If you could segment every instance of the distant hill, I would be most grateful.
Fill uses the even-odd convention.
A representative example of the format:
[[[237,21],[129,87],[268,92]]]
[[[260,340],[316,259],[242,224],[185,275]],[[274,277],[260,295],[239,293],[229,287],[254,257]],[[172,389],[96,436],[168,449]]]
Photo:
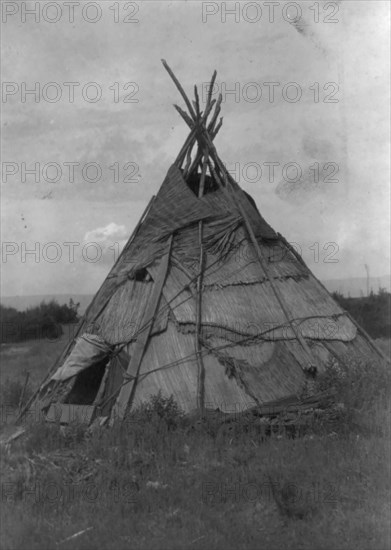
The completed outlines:
[[[51,294],[47,295],[43,294],[42,295],[22,296],[9,296],[1,297],[0,301],[4,306],[13,307],[18,310],[22,311],[29,307],[34,307],[43,301],[47,302],[54,299],[61,305],[69,303],[70,297],[76,302],[80,302],[79,314],[83,314],[91,301],[94,295],[82,294]],[[321,281],[330,292],[339,292],[345,296],[358,297],[367,295],[367,281],[365,277],[359,278],[334,279]],[[390,292],[390,276],[374,277],[370,279],[370,288],[374,293],[378,292],[379,288],[384,288]]]

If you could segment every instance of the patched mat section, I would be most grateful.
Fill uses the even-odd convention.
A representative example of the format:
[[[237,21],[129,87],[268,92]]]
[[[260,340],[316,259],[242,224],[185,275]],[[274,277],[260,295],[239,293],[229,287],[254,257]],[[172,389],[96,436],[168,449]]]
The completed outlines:
[[[211,352],[225,368],[226,374],[230,379],[235,379],[242,388],[246,390],[254,401],[260,404],[272,400],[279,399],[287,395],[298,393],[302,390],[305,378],[302,368],[296,360],[284,342],[268,343],[246,347],[240,346],[233,346],[224,349],[224,342],[218,339],[210,343],[214,346]]]

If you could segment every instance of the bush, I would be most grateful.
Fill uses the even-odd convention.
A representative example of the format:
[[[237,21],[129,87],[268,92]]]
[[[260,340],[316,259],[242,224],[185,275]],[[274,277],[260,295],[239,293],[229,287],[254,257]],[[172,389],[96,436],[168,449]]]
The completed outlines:
[[[389,337],[391,326],[391,293],[381,288],[376,295],[372,290],[369,296],[355,297],[346,297],[337,292],[332,294],[333,298],[337,301],[342,308],[349,312],[352,316],[368,333],[372,338]]]
[[[316,390],[321,391],[330,391],[335,397],[335,404],[331,412],[336,430],[351,431],[383,433],[388,424],[387,416],[390,406],[391,384],[391,372],[389,366],[384,362],[370,362],[354,358],[346,357],[340,362],[333,360],[327,365],[325,373],[319,376],[316,382]]]
[[[172,395],[169,398],[163,397],[160,390],[158,394],[151,396],[150,401],[144,403],[130,415],[130,420],[140,424],[152,424],[157,427],[164,425],[169,430],[176,429],[182,422],[184,418],[184,413],[174,399]]]
[[[39,340],[47,338],[52,340],[57,338],[63,334],[61,324],[68,324],[78,322],[78,313],[79,303],[75,303],[70,298],[69,305],[59,305],[54,299],[48,303],[43,302],[38,306],[29,308],[25,311],[21,312],[11,307],[5,307],[0,304],[1,327],[1,333],[0,338],[2,343],[9,343],[23,341],[31,339]]]

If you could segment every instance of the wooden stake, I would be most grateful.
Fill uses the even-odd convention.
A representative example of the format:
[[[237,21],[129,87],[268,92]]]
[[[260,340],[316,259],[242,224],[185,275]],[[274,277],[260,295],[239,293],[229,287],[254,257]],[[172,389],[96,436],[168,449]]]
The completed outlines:
[[[200,107],[198,90],[196,84],[194,87],[195,103],[195,107],[197,118],[200,116]]]
[[[174,163],[178,168],[180,168],[186,155],[186,152],[190,144],[195,142],[196,138],[196,128],[193,128],[189,134],[177,157]]]
[[[187,153],[187,157],[186,164],[184,168],[184,174],[186,174],[188,170],[191,163],[191,154],[192,146],[193,145],[189,146]]]
[[[201,124],[204,125],[205,125],[207,118],[208,117],[216,102],[216,101],[214,98],[208,105],[205,109],[203,116],[201,120]]]
[[[25,394],[26,389],[30,375],[30,372],[26,372],[25,380],[21,394],[18,408],[20,414]]]
[[[211,105],[211,99],[213,91],[213,89],[215,81],[217,75],[217,71],[215,70],[212,76],[211,82],[209,86],[208,94],[207,99],[205,110],[205,114]],[[204,114],[203,121],[204,122],[206,121],[207,115]]]
[[[216,104],[215,110],[209,125],[208,128],[208,132],[210,132],[212,128],[213,128],[220,113],[221,109],[222,98],[222,94],[220,93],[217,101]]]
[[[198,368],[197,396],[198,406],[201,413],[201,417],[204,417],[205,411],[205,368],[203,360],[201,339],[202,317],[202,290],[204,263],[203,234],[203,221],[199,220],[199,245],[200,249],[199,270],[199,275],[197,279],[197,290],[196,313],[196,324],[195,347],[197,356]],[[208,160],[208,151],[205,149],[198,197],[201,198],[204,193],[204,186]]]
[[[190,101],[189,100],[186,94],[178,80],[171,69],[168,65],[166,61],[163,59],[161,59],[163,65],[169,74],[185,102],[190,114],[194,121],[196,118],[196,116]]]
[[[189,126],[192,130],[194,123],[193,121],[186,112],[177,105],[175,103],[173,106]]]

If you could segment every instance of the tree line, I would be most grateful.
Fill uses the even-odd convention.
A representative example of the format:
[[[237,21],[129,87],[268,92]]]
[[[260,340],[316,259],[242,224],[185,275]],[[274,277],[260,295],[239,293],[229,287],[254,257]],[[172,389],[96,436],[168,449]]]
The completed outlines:
[[[368,296],[354,297],[346,297],[336,291],[332,295],[342,308],[350,313],[351,315],[366,332],[373,338],[390,337],[391,331],[391,293],[384,289],[380,288],[376,294],[372,291]]]
[[[24,311],[19,311],[14,308],[5,306],[0,303],[1,330],[0,339],[1,343],[10,343],[38,339],[55,339],[61,336],[63,333],[62,325],[77,323],[79,320],[78,310],[81,304],[70,299],[68,304],[60,305],[55,299],[48,302],[43,301],[37,306],[28,308]]]

